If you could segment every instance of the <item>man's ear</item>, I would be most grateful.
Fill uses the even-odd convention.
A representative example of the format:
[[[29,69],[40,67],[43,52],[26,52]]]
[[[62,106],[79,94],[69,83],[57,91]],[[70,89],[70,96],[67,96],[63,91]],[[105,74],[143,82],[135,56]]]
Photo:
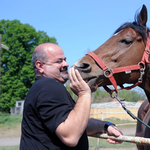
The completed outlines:
[[[43,65],[44,64],[39,61],[36,62],[36,67],[39,71],[42,75],[44,72]]]

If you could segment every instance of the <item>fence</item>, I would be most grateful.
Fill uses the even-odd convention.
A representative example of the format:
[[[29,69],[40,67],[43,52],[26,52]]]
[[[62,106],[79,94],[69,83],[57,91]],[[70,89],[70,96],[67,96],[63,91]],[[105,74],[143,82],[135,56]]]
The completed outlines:
[[[90,113],[90,117],[92,118],[99,119],[103,120],[107,118],[117,118],[123,120],[134,120],[126,113],[128,112],[125,112],[122,108],[118,109],[120,108],[107,108],[97,109],[93,108],[95,109],[91,109]],[[137,116],[138,109],[128,109],[136,116]]]
[[[90,117],[92,118],[99,119],[103,120],[107,118],[117,118],[123,120],[132,120],[132,119],[127,113],[121,106],[118,102],[110,102],[106,103],[92,104],[90,112]],[[131,102],[125,102],[126,105],[128,109],[129,110],[136,116],[137,116],[138,110],[141,104],[141,102],[139,103],[138,101],[137,103]]]

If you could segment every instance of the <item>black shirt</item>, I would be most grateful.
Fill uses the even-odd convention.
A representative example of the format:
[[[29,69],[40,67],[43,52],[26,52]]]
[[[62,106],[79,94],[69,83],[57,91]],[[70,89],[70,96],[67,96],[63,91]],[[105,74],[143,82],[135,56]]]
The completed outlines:
[[[22,132],[20,146],[20,150],[88,150],[88,141],[87,136],[85,131],[84,133],[80,139],[77,146],[75,147],[69,147],[62,143],[55,133],[55,131],[59,124],[66,120],[69,113],[73,108],[75,104],[74,100],[71,97],[69,93],[61,82],[55,79],[50,78],[38,77],[37,76],[36,80],[29,91],[25,100],[24,107],[22,125]]]

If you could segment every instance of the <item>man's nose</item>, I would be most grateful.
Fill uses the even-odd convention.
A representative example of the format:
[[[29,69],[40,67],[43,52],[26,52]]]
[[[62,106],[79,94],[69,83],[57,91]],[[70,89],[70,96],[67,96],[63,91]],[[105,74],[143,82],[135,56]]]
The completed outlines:
[[[69,64],[64,60],[63,62],[63,66],[67,66],[68,68]]]

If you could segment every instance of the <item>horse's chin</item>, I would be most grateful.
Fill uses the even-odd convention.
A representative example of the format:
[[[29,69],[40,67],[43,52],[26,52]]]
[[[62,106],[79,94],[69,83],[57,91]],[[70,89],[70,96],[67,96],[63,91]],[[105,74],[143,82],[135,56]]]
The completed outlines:
[[[93,79],[92,77],[89,81],[88,79],[87,85],[88,84],[91,90],[91,92],[95,92],[97,89],[99,87],[103,85],[103,81],[105,80],[101,79],[101,81],[99,78],[95,77]]]
[[[91,90],[91,92],[95,92],[97,90],[98,86],[95,84],[97,79],[95,76],[93,79],[92,77],[89,81],[88,79],[87,85],[88,84]]]
[[[90,87],[92,93],[96,91],[97,89],[97,87],[95,86],[91,86],[93,87]]]

